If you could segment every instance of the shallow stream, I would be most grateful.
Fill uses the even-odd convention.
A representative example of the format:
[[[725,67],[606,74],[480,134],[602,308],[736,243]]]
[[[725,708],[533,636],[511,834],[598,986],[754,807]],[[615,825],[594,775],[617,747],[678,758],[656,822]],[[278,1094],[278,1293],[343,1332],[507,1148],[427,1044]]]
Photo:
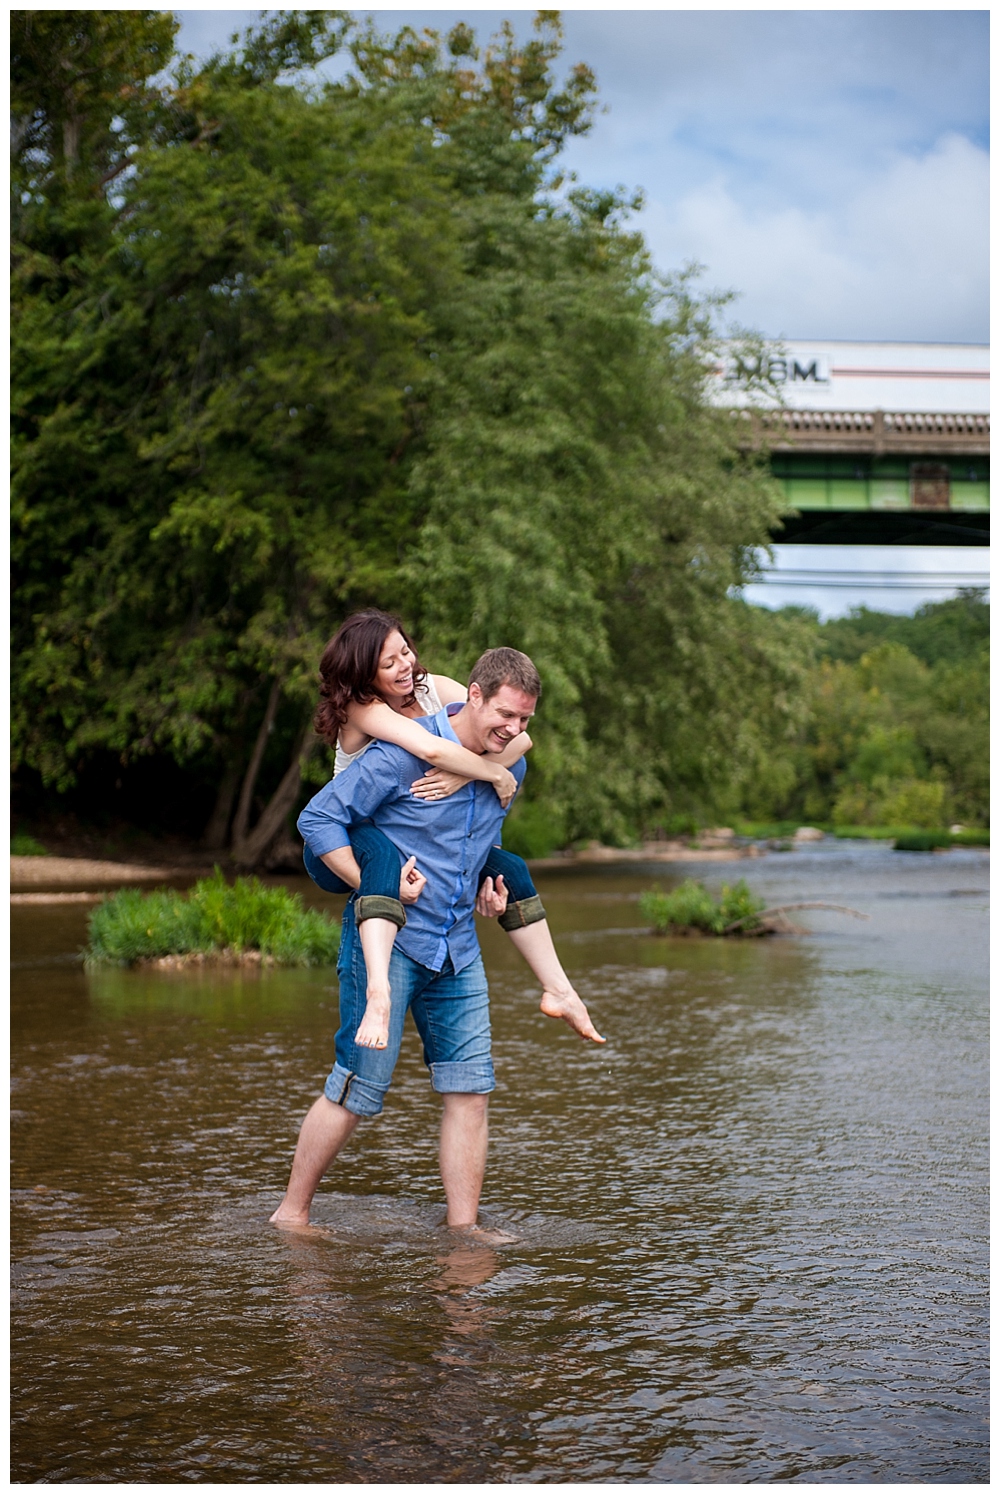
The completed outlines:
[[[908,856],[880,846],[828,843],[737,865],[695,867],[711,887],[741,874],[771,902],[826,899],[869,913],[865,923],[818,911],[797,914],[807,937],[735,941],[659,939],[641,931],[640,889],[679,882],[681,868],[566,869],[539,878],[562,956],[609,1042],[596,1050],[537,1014],[532,979],[495,925],[482,934],[491,981],[497,1074],[485,1218],[518,1238],[496,1250],[454,1242],[443,1229],[434,1103],[412,1026],[384,1117],[362,1128],[318,1196],[310,1235],[276,1231],[265,1222],[283,1188],[299,1122],[329,1069],[337,1013],[334,972],[86,973],[72,957],[85,938],[85,907],[15,907],[13,920],[14,1252],[12,1479],[21,1482],[986,1482],[987,855],[973,851]]]

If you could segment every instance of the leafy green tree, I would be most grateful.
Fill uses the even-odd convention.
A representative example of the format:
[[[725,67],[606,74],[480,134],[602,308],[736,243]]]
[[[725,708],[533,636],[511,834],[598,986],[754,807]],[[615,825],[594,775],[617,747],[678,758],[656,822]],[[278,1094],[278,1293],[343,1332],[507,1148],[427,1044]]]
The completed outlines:
[[[927,665],[965,662],[976,657],[989,641],[989,607],[982,588],[965,588],[950,600],[923,604],[910,616],[878,612],[863,606],[852,609],[848,616],[828,621],[822,628],[821,647],[825,656],[853,663],[882,643],[899,643]]]
[[[988,608],[980,596],[961,596],[951,601],[926,605],[910,618],[863,609],[814,629],[814,646],[820,654],[803,694],[808,718],[786,758],[792,779],[792,788],[769,802],[771,815],[827,820],[843,824],[945,826],[953,817],[973,825],[988,824],[988,651],[985,640]]]
[[[18,732],[21,759],[58,785],[71,782],[80,757],[103,747],[130,758],[162,751],[189,765],[208,755],[220,764],[220,792],[208,837],[220,841],[234,808],[233,845],[240,859],[257,860],[280,829],[299,789],[301,763],[313,744],[309,729],[316,658],[339,613],[383,593],[407,532],[408,506],[399,463],[419,419],[428,302],[445,293],[450,261],[448,218],[427,131],[408,128],[357,96],[324,101],[259,77],[258,54],[279,70],[283,58],[254,36],[239,59],[218,61],[178,90],[174,103],[188,138],[140,153],[104,254],[88,266],[77,296],[68,293],[53,307],[34,284],[20,298],[24,389],[39,363],[30,333],[40,314],[49,318],[58,381],[22,410],[16,549],[22,606]],[[251,830],[252,801],[266,756],[285,755],[275,794]]]
[[[529,651],[541,669],[546,686],[527,801],[514,813],[531,821],[530,849],[545,844],[537,805],[545,803],[552,843],[587,834],[622,840],[678,809],[733,801],[777,733],[791,729],[804,665],[787,629],[766,628],[728,592],[752,575],[754,546],[765,542],[778,500],[765,463],[740,445],[733,421],[706,398],[707,377],[720,355],[713,325],[718,302],[696,295],[689,276],[659,281],[639,237],[624,228],[625,197],[559,187],[546,173],[565,135],[588,127],[590,78],[582,68],[558,94],[548,72],[558,45],[558,27],[548,17],[522,52],[508,31],[486,57],[478,82],[425,36],[415,68],[403,78],[374,47],[365,52],[368,87],[406,101],[443,79],[435,122],[457,191],[465,273],[450,301],[438,309],[433,351],[442,381],[428,409],[426,440],[414,459],[411,483],[424,516],[407,573],[422,638],[458,672],[485,647],[506,641]],[[452,34],[450,48],[469,58],[469,38]]]
[[[403,609],[436,667],[463,668],[483,647],[504,641],[531,652],[547,680],[530,802],[538,837],[629,837],[672,813],[739,804],[768,774],[789,777],[787,744],[800,732],[811,632],[801,621],[769,619],[731,595],[749,577],[780,500],[762,457],[741,445],[736,424],[707,400],[718,302],[698,295],[689,276],[661,283],[624,218],[630,202],[559,180],[559,149],[592,118],[594,77],[583,65],[558,80],[559,20],[545,11],[524,46],[507,26],[481,54],[468,27],[385,38],[332,12],[279,12],[198,71],[181,63],[170,86],[150,82],[165,60],[173,21],[151,12],[72,12],[47,37],[29,27],[16,105],[26,126],[15,263],[16,759],[61,789],[96,755],[173,760],[218,788],[206,838],[249,864],[266,855],[307,779],[329,771],[309,732],[315,664],[323,642],[347,611],[370,602]],[[300,74],[348,40],[356,73],[322,88]],[[58,58],[72,84],[70,105],[45,90],[46,59]],[[63,123],[82,98],[72,149]]]
[[[78,180],[85,191],[102,187],[127,168],[137,145],[148,139],[166,102],[165,94],[149,81],[170,61],[178,23],[171,13],[152,11],[23,11],[11,11],[11,80],[12,154],[23,207],[51,198]]]

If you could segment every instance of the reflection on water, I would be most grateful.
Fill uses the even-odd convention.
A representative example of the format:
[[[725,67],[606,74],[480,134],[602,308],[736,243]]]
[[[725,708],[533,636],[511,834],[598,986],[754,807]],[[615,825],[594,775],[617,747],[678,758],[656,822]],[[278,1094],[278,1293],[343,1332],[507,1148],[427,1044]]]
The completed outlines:
[[[384,1117],[360,1131],[317,1200],[313,1232],[275,1231],[265,1221],[283,1186],[299,1120],[328,1070],[337,1015],[332,972],[87,973],[65,959],[82,941],[86,910],[68,907],[14,910],[14,1479],[21,1481],[176,1482],[985,1481],[986,857],[976,852],[908,858],[874,847],[827,846],[747,864],[746,875],[772,901],[822,897],[872,914],[868,924],[810,912],[808,939],[732,942],[657,939],[640,931],[639,890],[669,877],[662,867],[551,875],[543,889],[564,958],[610,1043],[590,1049],[536,1013],[530,977],[492,925],[483,940],[492,982],[497,1073],[486,1216],[518,1240],[492,1250],[445,1230],[436,1152],[438,1112],[412,1035]],[[733,869],[705,868],[711,884]]]

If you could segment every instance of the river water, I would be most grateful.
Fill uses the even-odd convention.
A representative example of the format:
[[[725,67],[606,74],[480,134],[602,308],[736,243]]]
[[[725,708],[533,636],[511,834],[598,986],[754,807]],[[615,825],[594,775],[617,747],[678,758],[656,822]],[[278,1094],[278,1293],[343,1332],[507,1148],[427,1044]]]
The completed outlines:
[[[384,1117],[362,1129],[318,1196],[310,1234],[278,1232],[265,1222],[282,1190],[299,1122],[328,1070],[337,1015],[334,972],[88,974],[72,958],[84,939],[86,910],[68,905],[13,910],[14,1141],[13,1478],[21,1482],[986,1482],[987,854],[902,855],[879,846],[830,843],[732,866],[694,867],[710,886],[741,873],[770,901],[828,899],[869,913],[865,923],[818,911],[798,915],[809,935],[740,942],[657,938],[641,931],[640,890],[681,880],[677,867],[571,868],[539,877],[561,954],[609,1041],[597,1050],[538,1015],[531,977],[494,924],[482,936],[492,987],[497,1073],[485,1218],[518,1238],[496,1249],[457,1243],[442,1228],[433,1101],[412,1027]]]

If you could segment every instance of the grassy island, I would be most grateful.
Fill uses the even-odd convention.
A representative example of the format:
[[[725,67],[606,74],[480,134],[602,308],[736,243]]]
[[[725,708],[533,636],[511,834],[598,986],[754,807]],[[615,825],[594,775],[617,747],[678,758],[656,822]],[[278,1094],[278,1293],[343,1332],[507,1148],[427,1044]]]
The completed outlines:
[[[700,882],[688,879],[670,893],[657,890],[646,891],[640,898],[640,910],[651,920],[657,933],[685,934],[696,933],[720,936],[725,934],[756,935],[766,931],[757,916],[764,908],[764,902],[753,895],[742,879],[733,886],[724,885],[717,900]]]
[[[663,934],[730,936],[750,937],[782,933],[801,934],[807,932],[787,919],[788,912],[800,909],[822,909],[865,920],[870,916],[852,908],[817,900],[798,901],[769,907],[752,894],[742,879],[733,886],[723,885],[718,899],[714,898],[701,883],[688,879],[670,894],[654,888],[640,896],[640,909],[654,924],[653,932]]]
[[[217,868],[213,876],[198,882],[186,894],[173,890],[143,892],[133,889],[120,890],[98,907],[90,917],[87,964],[124,966],[157,961],[170,965],[211,961],[318,967],[335,963],[339,942],[339,926],[317,911],[304,908],[301,897],[285,889],[264,887],[257,878],[239,878],[230,886]]]

